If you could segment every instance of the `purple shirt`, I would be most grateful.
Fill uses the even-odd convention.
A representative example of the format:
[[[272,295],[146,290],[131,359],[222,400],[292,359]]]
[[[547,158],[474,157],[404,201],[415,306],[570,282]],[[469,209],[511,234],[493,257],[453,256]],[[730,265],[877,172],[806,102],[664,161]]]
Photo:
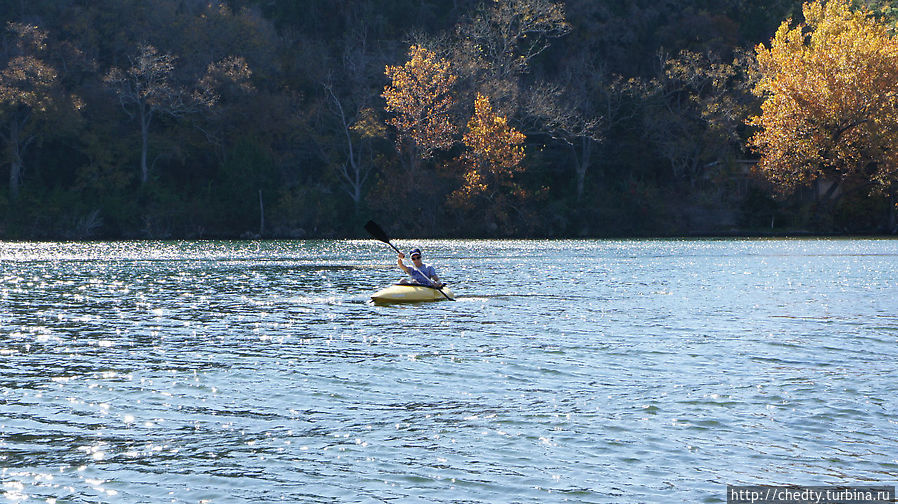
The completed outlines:
[[[408,273],[414,281],[420,284],[429,286],[433,285],[433,281],[428,277],[433,277],[437,276],[436,271],[432,266],[424,265],[419,268],[420,272],[416,270],[414,266],[408,266]]]

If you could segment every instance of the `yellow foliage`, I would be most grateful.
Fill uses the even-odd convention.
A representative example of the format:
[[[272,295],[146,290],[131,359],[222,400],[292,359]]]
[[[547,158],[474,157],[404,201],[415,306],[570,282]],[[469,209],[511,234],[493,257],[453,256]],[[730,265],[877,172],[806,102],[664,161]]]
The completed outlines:
[[[520,169],[520,164],[524,157],[524,150],[522,144],[526,137],[508,124],[507,119],[494,113],[488,97],[478,93],[475,99],[475,108],[474,113],[467,125],[468,130],[463,137],[463,142],[468,148],[468,158],[481,167],[495,174],[511,173]]]
[[[748,142],[761,156],[757,169],[784,192],[820,179],[886,187],[898,179],[898,63],[898,43],[887,26],[876,20],[867,9],[852,11],[848,0],[816,1],[803,5],[805,23],[791,28],[788,20],[778,28],[769,48],[761,44],[755,49],[761,76],[753,91],[763,98],[761,114],[750,118],[747,123],[759,129]]]
[[[488,187],[484,180],[483,176],[475,169],[469,169],[463,175],[464,184],[458,189],[449,195],[449,201],[456,206],[464,208],[471,208],[474,197],[482,194],[487,191]]]
[[[38,111],[44,111],[52,101],[49,91],[57,81],[57,71],[39,59],[29,56],[20,56],[12,59],[6,68],[0,71],[0,105],[4,104],[16,107],[22,105]]]
[[[514,173],[523,170],[521,163],[525,156],[523,144],[526,137],[508,124],[507,118],[496,114],[493,110],[488,97],[478,93],[475,99],[474,113],[467,125],[467,131],[462,138],[467,150],[465,157],[467,170],[463,176],[464,182],[461,188],[451,195],[451,200],[461,204],[469,202],[471,198],[487,191],[491,185],[508,184],[513,194],[518,188],[511,181]]]
[[[381,120],[377,116],[377,112],[373,109],[369,107],[364,107],[359,113],[358,119],[349,128],[359,135],[365,138],[383,138],[387,137],[386,128]]]
[[[450,111],[454,104],[450,91],[457,78],[451,71],[449,61],[439,57],[432,51],[417,45],[412,45],[409,52],[409,59],[403,66],[386,66],[385,74],[391,79],[391,84],[386,86],[382,95],[386,101],[386,111],[395,115],[387,122],[398,130],[400,144],[407,143],[415,148],[419,157],[425,159],[430,158],[435,150],[449,148],[455,141],[456,129],[450,119]]]
[[[15,35],[19,55],[9,59],[7,66],[0,71],[0,106],[8,106],[14,109],[23,106],[42,113],[53,102],[49,91],[57,82],[57,71],[39,58],[36,54],[46,49],[45,40],[48,34],[37,26],[25,24],[8,22],[6,29]]]

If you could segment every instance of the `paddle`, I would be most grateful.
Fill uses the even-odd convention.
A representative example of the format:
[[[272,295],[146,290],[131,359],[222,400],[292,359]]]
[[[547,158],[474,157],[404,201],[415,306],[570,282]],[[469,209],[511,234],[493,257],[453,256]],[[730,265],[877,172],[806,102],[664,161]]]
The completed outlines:
[[[372,220],[369,220],[364,227],[367,232],[374,238],[391,246],[397,253],[402,253],[399,249],[391,243],[390,238],[382,228]],[[454,301],[456,300],[450,297],[439,287],[435,285],[430,285],[437,290],[448,300]],[[411,267],[424,277],[427,278],[412,262]]]

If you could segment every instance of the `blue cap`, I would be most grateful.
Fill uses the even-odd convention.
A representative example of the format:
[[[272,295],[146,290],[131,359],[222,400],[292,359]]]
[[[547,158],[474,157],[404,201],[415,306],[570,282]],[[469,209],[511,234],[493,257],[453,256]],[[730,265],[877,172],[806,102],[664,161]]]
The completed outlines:
[[[409,252],[409,256],[418,255],[422,255],[421,250],[418,248],[414,248]]]

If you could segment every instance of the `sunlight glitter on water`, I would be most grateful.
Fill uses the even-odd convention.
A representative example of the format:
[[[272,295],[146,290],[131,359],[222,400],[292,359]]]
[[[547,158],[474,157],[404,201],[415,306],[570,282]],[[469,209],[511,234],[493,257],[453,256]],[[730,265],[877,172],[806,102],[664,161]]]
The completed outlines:
[[[720,500],[725,483],[837,483],[845,479],[893,481],[898,463],[879,449],[883,442],[895,444],[894,344],[898,339],[898,317],[894,315],[896,242],[888,240],[800,240],[498,241],[396,240],[401,249],[419,245],[460,297],[458,302],[381,308],[365,302],[372,291],[399,278],[392,249],[373,240],[293,242],[139,242],[75,244],[3,244],[0,298],[0,453],[5,499],[145,502],[360,501],[425,499],[430,502],[609,502],[624,494],[639,502]]]

